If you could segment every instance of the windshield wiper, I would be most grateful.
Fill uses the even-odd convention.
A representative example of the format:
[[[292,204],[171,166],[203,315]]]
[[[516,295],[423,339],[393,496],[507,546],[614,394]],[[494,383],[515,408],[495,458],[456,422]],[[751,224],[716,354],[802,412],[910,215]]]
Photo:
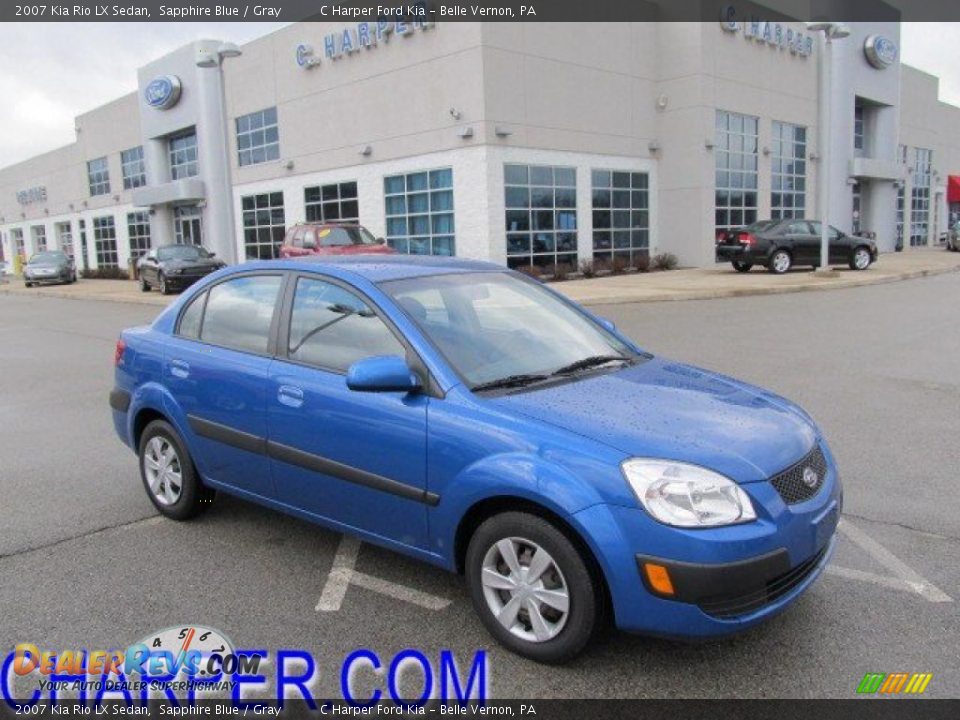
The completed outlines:
[[[603,355],[591,356],[566,365],[552,372],[551,375],[556,376],[571,374],[583,370],[614,362],[630,363],[633,361],[629,357],[617,354],[618,355]]]
[[[549,379],[550,375],[538,374],[516,374],[475,385],[470,388],[473,392],[490,390],[520,387]]]

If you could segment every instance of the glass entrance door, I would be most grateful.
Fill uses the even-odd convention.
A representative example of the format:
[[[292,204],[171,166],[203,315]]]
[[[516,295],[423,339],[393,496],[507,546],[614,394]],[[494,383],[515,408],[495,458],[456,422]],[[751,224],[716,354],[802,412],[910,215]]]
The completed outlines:
[[[194,206],[179,206],[174,209],[174,218],[176,242],[180,244],[202,245],[202,219],[200,209]]]

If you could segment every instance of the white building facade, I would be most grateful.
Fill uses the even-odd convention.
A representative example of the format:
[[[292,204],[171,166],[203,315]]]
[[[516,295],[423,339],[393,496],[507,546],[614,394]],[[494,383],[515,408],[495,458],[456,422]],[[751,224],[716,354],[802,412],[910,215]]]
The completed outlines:
[[[831,224],[847,232],[873,232],[882,251],[935,244],[951,219],[952,176],[960,175],[960,110],[937,100],[937,79],[898,63],[899,28],[896,23],[852,23],[850,36],[832,44],[829,167],[820,161],[818,69],[825,48],[801,23],[767,23],[734,17],[715,23],[304,23],[292,25],[240,48],[208,39],[193,43],[137,69],[138,91],[76,118],[76,143],[0,170],[0,242],[4,259],[59,247],[74,255],[79,268],[127,268],[129,260],[158,245],[176,242],[200,243],[229,262],[272,257],[288,226],[301,221],[359,222],[400,251],[480,258],[515,267],[576,266],[586,261],[634,264],[641,258],[671,251],[687,266],[711,265],[717,231],[770,217],[819,217],[817,185],[828,182]]]

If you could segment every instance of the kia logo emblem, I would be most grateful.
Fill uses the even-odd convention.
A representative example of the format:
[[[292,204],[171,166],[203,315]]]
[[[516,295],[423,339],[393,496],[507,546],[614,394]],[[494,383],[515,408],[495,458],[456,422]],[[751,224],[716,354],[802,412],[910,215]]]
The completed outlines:
[[[802,478],[805,485],[811,488],[816,487],[820,480],[818,473],[812,467],[806,467],[803,472]]]

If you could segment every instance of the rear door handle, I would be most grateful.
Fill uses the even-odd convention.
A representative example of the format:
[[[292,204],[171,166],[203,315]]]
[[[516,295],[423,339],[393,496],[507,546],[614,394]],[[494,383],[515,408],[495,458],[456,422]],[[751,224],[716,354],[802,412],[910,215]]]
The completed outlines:
[[[303,390],[297,387],[286,385],[281,385],[278,390],[278,400],[280,403],[293,408],[298,408],[302,406],[303,402]]]
[[[172,360],[170,363],[170,373],[175,377],[185,379],[190,375],[190,367],[187,362],[180,360]]]

